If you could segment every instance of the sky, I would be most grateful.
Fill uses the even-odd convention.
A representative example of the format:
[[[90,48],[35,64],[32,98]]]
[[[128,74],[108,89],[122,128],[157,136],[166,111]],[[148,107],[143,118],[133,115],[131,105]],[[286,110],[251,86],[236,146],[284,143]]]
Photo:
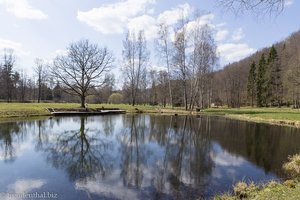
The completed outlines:
[[[41,58],[49,61],[59,55],[65,53],[65,49],[70,43],[83,39],[88,39],[111,50],[115,56],[115,68],[113,72],[119,77],[118,66],[122,65],[122,42],[128,29],[133,29],[137,32],[140,28],[145,30],[148,46],[151,51],[151,68],[158,69],[162,68],[154,49],[154,41],[157,35],[157,23],[164,21],[171,25],[176,23],[181,13],[185,13],[188,17],[193,17],[192,12],[199,9],[202,14],[200,21],[212,26],[217,47],[220,58],[220,67],[239,60],[261,49],[284,39],[294,32],[300,30],[300,1],[289,0],[284,10],[280,15],[271,17],[258,17],[250,13],[246,13],[238,16],[217,6],[215,0],[191,0],[187,1],[177,0],[55,0],[0,0],[0,50],[7,48],[13,48],[17,58],[16,67],[29,75],[33,75],[34,59]]]

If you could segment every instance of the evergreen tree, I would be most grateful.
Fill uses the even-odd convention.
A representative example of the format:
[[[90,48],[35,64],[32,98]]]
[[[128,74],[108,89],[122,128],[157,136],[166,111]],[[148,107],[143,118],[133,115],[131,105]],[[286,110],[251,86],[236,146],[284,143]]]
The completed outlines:
[[[252,108],[254,106],[254,102],[256,94],[256,66],[255,62],[253,62],[250,67],[250,69],[248,75],[248,77],[247,92],[249,99],[250,97],[251,103]]]
[[[274,46],[272,46],[270,50],[268,59],[269,73],[269,90],[268,97],[270,98],[271,102],[272,105],[276,105],[279,107],[281,106],[283,93],[283,86],[281,74],[281,67],[278,54]]]
[[[258,68],[257,73],[257,106],[260,107],[267,106],[267,100],[268,82],[267,69],[267,65],[264,54],[263,53],[260,59]]]

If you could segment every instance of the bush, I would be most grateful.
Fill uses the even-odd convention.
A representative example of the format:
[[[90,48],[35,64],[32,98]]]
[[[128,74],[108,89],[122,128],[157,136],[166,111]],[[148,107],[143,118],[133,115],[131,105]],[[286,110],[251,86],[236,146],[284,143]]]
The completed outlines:
[[[300,155],[298,154],[297,154],[293,156],[288,157],[289,161],[283,165],[283,168],[288,175],[295,179],[300,180]]]
[[[108,103],[111,104],[118,104],[122,103],[123,99],[123,95],[119,93],[115,93],[111,94],[108,100]]]

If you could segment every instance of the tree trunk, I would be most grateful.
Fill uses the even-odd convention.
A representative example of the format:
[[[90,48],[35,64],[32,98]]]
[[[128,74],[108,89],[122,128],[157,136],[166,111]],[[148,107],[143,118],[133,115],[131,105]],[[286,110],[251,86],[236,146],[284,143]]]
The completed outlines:
[[[85,108],[85,96],[83,94],[81,97],[81,108]]]

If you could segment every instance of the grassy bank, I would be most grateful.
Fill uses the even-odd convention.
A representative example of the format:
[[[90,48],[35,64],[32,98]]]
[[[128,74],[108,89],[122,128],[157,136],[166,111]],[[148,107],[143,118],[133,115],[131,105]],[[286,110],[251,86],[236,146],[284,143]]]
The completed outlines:
[[[62,108],[67,109],[78,109],[80,104],[66,103],[0,103],[0,120],[6,120],[9,118],[15,118],[19,117],[22,118],[26,117],[43,116],[51,115],[47,110],[47,108],[62,109]],[[124,110],[128,113],[142,112],[147,113],[172,113],[187,114],[191,112],[189,112],[179,108],[177,109],[167,108],[163,108],[156,106],[142,105],[134,106],[122,104],[113,104],[115,105],[109,104],[89,104],[88,107],[92,109],[95,108],[99,108],[103,107],[108,108],[118,108]]]
[[[290,180],[287,180],[281,183],[273,181],[263,185],[256,185],[252,183],[239,182],[233,186],[233,193],[228,193],[218,196],[213,199],[218,200],[238,200],[242,199],[253,200],[283,200],[295,200],[299,199],[300,195],[300,154],[290,157],[288,162],[283,165],[283,168],[290,178]]]
[[[211,115],[220,115],[236,119],[259,122],[263,122],[275,124],[286,125],[297,127],[300,127],[300,110],[287,108],[248,108],[232,109],[217,108],[213,109],[207,109],[200,113]],[[8,118],[42,116],[46,116],[51,114],[47,110],[47,108],[68,109],[78,109],[80,104],[68,103],[0,103],[0,121],[7,120]],[[134,113],[138,112],[149,113],[186,114],[190,114],[192,112],[186,111],[182,108],[170,108],[172,107],[163,108],[159,106],[141,105],[134,106],[123,104],[89,104],[88,107],[92,109],[95,108],[99,108],[103,107],[108,108],[119,108],[126,111],[128,113]]]
[[[207,109],[202,112],[206,114],[217,115],[222,115],[231,118],[250,121],[261,122],[276,124],[292,126],[296,127],[300,127],[300,110],[298,109],[284,108],[254,108],[246,107],[248,108],[230,109],[219,108],[211,109]]]

